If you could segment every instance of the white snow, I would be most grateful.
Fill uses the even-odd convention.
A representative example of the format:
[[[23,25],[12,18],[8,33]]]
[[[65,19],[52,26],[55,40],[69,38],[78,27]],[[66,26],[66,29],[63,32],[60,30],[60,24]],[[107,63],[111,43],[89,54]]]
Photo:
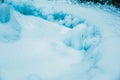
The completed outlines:
[[[62,41],[60,41],[62,34],[64,34],[63,31],[66,32],[67,30],[67,28],[62,27],[58,25],[54,24],[38,18],[36,17],[29,16],[29,17],[24,16],[18,13],[14,12],[14,16],[15,16],[19,23],[22,27],[21,39],[19,41],[11,43],[0,43],[0,47],[1,57],[0,55],[1,62],[0,60],[1,68],[1,74],[4,78],[5,75],[5,80],[16,80],[16,79],[20,80],[26,78],[30,75],[38,74],[37,75],[41,76],[40,78],[44,79],[48,79],[55,78],[58,76],[65,74],[67,74],[71,69],[71,67],[70,66],[81,61],[82,58],[81,53],[82,53],[81,51],[77,51],[71,48],[69,48],[62,43]],[[12,68],[12,72],[11,74],[11,70]],[[17,70],[18,72],[18,73],[16,72]],[[16,75],[16,77],[13,76]],[[25,24],[28,23],[30,24]],[[7,31],[9,32],[8,29]],[[14,21],[13,22],[14,24]]]
[[[42,2],[42,0],[41,0],[40,2],[34,0],[34,4],[33,4],[35,8],[42,8],[44,13],[45,12],[48,17],[49,13],[61,12],[69,14],[72,16],[76,16],[73,21],[78,21],[77,19],[81,18],[85,20],[85,22],[83,22],[78,25],[72,29],[58,24],[58,23],[47,21],[39,17],[32,16],[28,15],[23,15],[17,12],[11,8],[11,18],[9,22],[4,24],[0,23],[0,80],[119,80],[120,70],[120,62],[119,64],[120,56],[120,49],[119,51],[120,43],[120,30],[119,26],[120,26],[119,20],[120,22],[120,17],[118,13],[112,14],[115,12],[110,11],[108,12],[104,10],[97,8],[93,7],[89,7],[59,3],[54,3],[46,2],[46,0],[43,1],[43,4],[38,4]],[[65,21],[68,25],[72,22],[68,20],[72,20],[70,16],[68,16]],[[26,2],[22,1],[26,4],[27,0],[25,0]],[[64,21],[59,22],[63,24]],[[15,0],[15,1],[19,4],[20,3]],[[7,38],[5,37],[3,36],[7,36]]]

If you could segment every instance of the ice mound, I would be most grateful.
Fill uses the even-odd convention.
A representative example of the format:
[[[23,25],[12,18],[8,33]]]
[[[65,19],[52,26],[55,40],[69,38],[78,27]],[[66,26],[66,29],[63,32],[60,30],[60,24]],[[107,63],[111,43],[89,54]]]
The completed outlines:
[[[74,28],[66,33],[64,40],[64,43],[68,46],[70,46],[78,50],[85,50],[85,51],[89,49],[94,47],[99,44],[101,37],[99,30],[94,26],[91,26],[87,24],[80,24],[78,25]]]

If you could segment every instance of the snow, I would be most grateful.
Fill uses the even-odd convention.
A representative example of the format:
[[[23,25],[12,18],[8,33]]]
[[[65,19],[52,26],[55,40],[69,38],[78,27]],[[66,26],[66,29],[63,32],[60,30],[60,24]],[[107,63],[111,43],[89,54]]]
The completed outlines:
[[[37,15],[40,11],[43,15],[41,16],[37,16],[33,14],[25,15],[18,12],[12,8],[10,8],[11,18],[8,23],[0,23],[0,80],[81,80],[119,80],[120,70],[120,62],[119,64],[120,52],[119,48],[120,46],[120,30],[119,25],[120,17],[118,13],[110,11],[102,10],[101,8],[91,7],[93,6],[88,7],[84,6],[72,5],[59,2],[51,3],[44,0],[38,1],[34,0],[34,4],[31,4],[29,0],[25,0],[17,1],[19,0],[14,0],[14,2],[9,1],[14,5],[18,5],[18,7],[22,5],[29,4],[29,6],[33,6],[33,12],[35,11]],[[59,17],[55,20],[53,15],[57,13],[56,16],[60,15],[64,16],[64,20]],[[65,27],[71,25],[71,24],[75,24],[73,28]],[[48,18],[42,18],[46,16]],[[65,25],[59,25],[65,23]],[[40,5],[41,1],[43,4]],[[37,13],[36,9],[39,11]],[[27,5],[27,9],[29,8]],[[22,9],[18,10],[19,11]]]
[[[13,12],[14,16],[18,19],[19,25],[20,23],[22,27],[21,38],[19,41],[11,43],[0,43],[2,45],[0,46],[1,52],[1,57],[0,57],[2,61],[0,61],[1,65],[1,71],[4,78],[5,75],[5,80],[9,80],[7,79],[13,80],[17,80],[15,79],[21,80],[23,77],[23,79],[31,75],[37,74],[42,77],[41,78],[45,79],[54,78],[58,76],[62,75],[66,73],[70,70],[70,65],[74,64],[80,61],[81,61],[82,57],[81,54],[77,54],[79,53],[83,53],[80,51],[75,51],[74,49],[70,48],[68,48],[61,42],[59,40],[62,34],[64,34],[63,31],[67,31],[67,28],[62,27],[51,23],[41,19],[34,17],[31,16],[27,17],[20,14],[16,12]],[[13,69],[13,71],[11,74],[11,69]],[[26,19],[26,22],[24,20],[22,19]],[[19,73],[15,72],[18,71]],[[28,23],[30,24],[26,24],[26,23]],[[16,75],[16,77],[13,76]],[[61,30],[62,32],[60,32]],[[54,34],[55,33],[57,34]],[[23,34],[25,35],[22,35]],[[76,54],[73,54],[74,53]]]

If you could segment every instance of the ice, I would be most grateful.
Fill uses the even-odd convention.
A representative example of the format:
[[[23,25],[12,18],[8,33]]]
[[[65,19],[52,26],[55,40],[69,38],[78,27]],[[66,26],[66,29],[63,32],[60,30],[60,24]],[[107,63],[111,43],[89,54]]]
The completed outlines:
[[[78,49],[82,49],[83,48],[83,44],[86,36],[87,30],[87,26],[85,24],[81,24],[77,26],[70,31],[69,31],[65,37],[66,38],[64,42],[66,43],[64,44],[71,45],[73,48]]]
[[[9,21],[10,21],[10,6],[4,3],[3,3],[1,4],[0,5],[0,21],[1,23],[5,23]]]
[[[89,49],[96,46],[94,45],[98,45],[100,43],[101,37],[99,36],[102,36],[98,33],[100,33],[98,29],[97,31],[97,28],[93,26],[90,26],[85,23],[83,24],[84,23],[80,24],[76,26],[74,26],[76,27],[71,30],[67,32],[69,33],[66,33],[64,40],[64,42],[65,44],[74,48],[78,50],[83,50],[87,51]]]

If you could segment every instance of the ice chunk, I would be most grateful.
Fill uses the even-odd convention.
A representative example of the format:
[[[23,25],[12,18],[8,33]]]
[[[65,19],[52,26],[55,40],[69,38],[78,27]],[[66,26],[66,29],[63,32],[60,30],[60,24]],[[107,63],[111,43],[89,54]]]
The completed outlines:
[[[68,46],[70,46],[74,48],[75,49],[79,50],[83,50],[87,51],[88,49],[93,48],[99,44],[101,38],[100,33],[95,26],[89,26],[89,25],[85,23],[83,24],[77,25],[76,27],[66,33],[64,40],[64,43]]]
[[[9,21],[10,19],[10,7],[6,4],[2,3],[4,4],[0,4],[0,21],[1,23],[5,23]]]
[[[69,31],[65,37],[65,41],[64,39],[65,44],[70,46],[70,45],[74,48],[79,50],[83,48],[83,44],[86,37],[87,32],[87,28],[86,24],[82,24],[78,25],[70,31]]]

